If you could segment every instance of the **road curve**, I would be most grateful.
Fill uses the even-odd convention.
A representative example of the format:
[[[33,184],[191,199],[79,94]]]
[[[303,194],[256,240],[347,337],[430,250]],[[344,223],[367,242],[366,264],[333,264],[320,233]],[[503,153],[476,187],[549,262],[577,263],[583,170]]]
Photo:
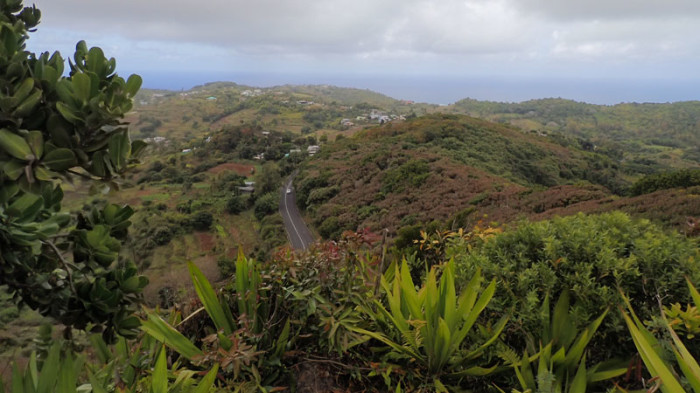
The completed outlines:
[[[304,221],[296,204],[295,192],[292,186],[293,180],[296,174],[295,171],[289,178],[281,191],[280,213],[282,216],[287,236],[293,248],[299,250],[306,250],[314,241],[314,237]],[[288,194],[287,190],[292,190]]]

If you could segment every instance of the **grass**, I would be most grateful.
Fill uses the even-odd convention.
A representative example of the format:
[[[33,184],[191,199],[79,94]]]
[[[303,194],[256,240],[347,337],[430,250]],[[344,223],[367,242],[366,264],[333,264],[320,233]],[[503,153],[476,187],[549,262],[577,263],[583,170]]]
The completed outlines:
[[[157,194],[153,194],[141,196],[142,201],[163,201],[172,198],[172,194],[166,193],[155,193]]]

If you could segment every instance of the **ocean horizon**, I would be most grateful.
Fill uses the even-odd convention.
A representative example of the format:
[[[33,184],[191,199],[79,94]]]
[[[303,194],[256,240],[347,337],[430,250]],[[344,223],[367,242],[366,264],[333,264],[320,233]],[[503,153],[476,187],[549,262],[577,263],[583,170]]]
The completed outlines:
[[[612,105],[620,103],[661,103],[700,100],[700,80],[595,78],[554,78],[502,77],[404,76],[394,75],[338,75],[261,73],[187,72],[146,72],[138,73],[144,78],[143,88],[174,90],[189,90],[195,86],[213,82],[232,82],[243,85],[263,88],[284,85],[324,84],[336,86],[371,90],[398,99],[442,105],[447,105],[465,98],[503,102],[518,102],[542,98],[561,98],[601,105]]]

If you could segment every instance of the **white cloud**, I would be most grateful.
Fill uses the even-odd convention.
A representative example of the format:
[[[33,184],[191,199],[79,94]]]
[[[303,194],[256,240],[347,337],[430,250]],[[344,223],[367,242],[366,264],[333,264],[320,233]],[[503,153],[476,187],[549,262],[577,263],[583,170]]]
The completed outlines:
[[[610,71],[610,66],[647,68],[652,72],[670,72],[656,67],[660,62],[675,63],[678,69],[694,69],[699,61],[700,41],[696,33],[700,20],[700,1],[692,0],[492,0],[209,0],[198,2],[179,0],[34,0],[45,16],[36,36],[36,46],[43,48],[71,48],[78,39],[85,38],[89,44],[102,46],[122,63],[158,68],[224,69],[233,63],[241,69],[289,69],[334,67],[339,71],[360,70],[374,71],[392,69],[439,73],[450,72],[531,72],[547,75],[548,71],[602,73]]]

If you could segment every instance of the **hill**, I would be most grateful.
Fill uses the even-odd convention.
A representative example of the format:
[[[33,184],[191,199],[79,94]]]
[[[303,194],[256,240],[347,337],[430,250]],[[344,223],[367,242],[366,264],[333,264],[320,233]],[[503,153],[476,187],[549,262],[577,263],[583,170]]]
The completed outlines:
[[[565,215],[580,211],[600,211],[620,209],[638,213],[644,212],[654,204],[654,211],[674,212],[659,219],[679,225],[683,224],[686,215],[700,214],[700,201],[697,190],[683,192],[661,191],[662,195],[628,198],[621,196],[629,185],[622,175],[618,164],[607,156],[570,147],[564,147],[546,137],[523,132],[512,126],[493,123],[461,115],[430,115],[399,123],[393,123],[365,130],[352,137],[323,147],[322,151],[304,164],[296,183],[298,202],[307,212],[323,237],[334,237],[344,230],[367,227],[374,230],[388,228],[391,235],[397,235],[401,227],[424,226],[437,219],[437,227],[470,226],[487,215],[489,220],[508,222],[520,217],[543,218],[556,214]]]
[[[570,139],[566,143],[597,151],[621,162],[623,171],[631,175],[648,174],[672,168],[700,167],[700,101],[658,104],[648,103],[628,103],[609,106],[588,104],[562,99],[546,99],[532,100],[519,103],[500,103],[466,99],[455,103],[446,110],[502,123],[508,123],[530,132],[544,134],[558,134]]]
[[[438,106],[401,101],[367,90],[320,85],[288,85],[265,88],[258,88],[226,82],[218,82],[195,87],[187,91],[144,90],[136,97],[136,111],[126,120],[131,121],[134,135],[143,138],[159,136],[181,141],[187,141],[205,136],[227,126],[236,126],[244,123],[264,127],[271,131],[309,134],[319,137],[324,134],[331,136],[347,132],[351,133],[365,126],[378,123],[381,116],[395,117],[422,114],[434,110]]]

